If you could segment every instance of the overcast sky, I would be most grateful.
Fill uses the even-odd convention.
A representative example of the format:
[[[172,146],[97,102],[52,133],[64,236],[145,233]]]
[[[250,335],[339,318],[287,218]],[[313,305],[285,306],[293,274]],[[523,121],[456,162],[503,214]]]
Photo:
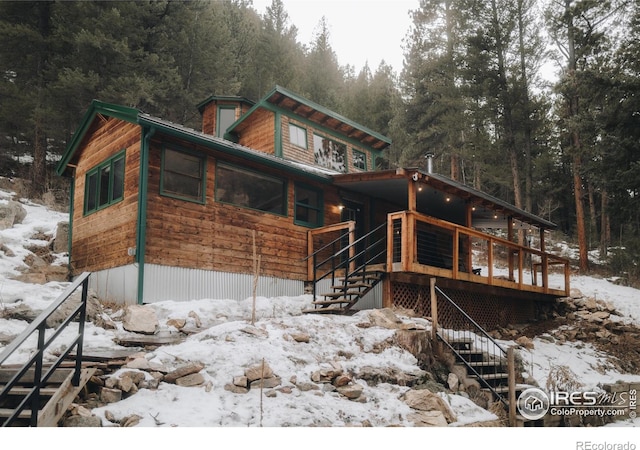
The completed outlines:
[[[394,71],[398,73],[402,70],[403,57],[402,42],[411,25],[409,11],[417,9],[420,0],[282,0],[291,23],[298,28],[298,41],[304,44],[309,44],[322,17],[325,16],[329,25],[331,45],[338,57],[339,64],[343,66],[348,64],[355,67],[356,73],[367,63],[374,73],[382,60],[393,67]],[[262,15],[267,7],[271,4],[271,0],[253,0],[254,7]]]

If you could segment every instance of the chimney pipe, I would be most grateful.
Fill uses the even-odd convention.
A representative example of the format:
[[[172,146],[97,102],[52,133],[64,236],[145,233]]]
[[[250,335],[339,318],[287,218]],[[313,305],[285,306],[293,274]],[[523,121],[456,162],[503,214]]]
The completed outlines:
[[[425,157],[427,160],[427,173],[431,174],[433,170],[433,158],[434,154],[430,152],[426,153]]]

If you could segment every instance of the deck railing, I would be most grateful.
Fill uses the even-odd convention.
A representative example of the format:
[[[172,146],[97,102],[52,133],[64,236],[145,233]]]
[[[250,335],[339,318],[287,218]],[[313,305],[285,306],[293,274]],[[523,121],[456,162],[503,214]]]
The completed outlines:
[[[425,274],[501,287],[568,297],[570,288],[569,260],[537,249],[519,245],[511,241],[459,225],[414,212],[403,211],[389,214],[387,231],[389,238],[387,242],[387,270],[394,272],[408,272]],[[554,278],[554,286],[550,282],[550,274],[553,270],[562,275]]]

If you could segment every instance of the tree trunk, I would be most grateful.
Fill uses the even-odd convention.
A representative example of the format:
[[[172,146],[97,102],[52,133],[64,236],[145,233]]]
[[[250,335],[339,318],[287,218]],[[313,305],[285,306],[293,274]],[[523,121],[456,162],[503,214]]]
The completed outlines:
[[[608,255],[608,247],[610,240],[610,229],[609,216],[607,211],[608,207],[608,203],[607,192],[604,188],[601,193],[601,216],[600,239],[600,257],[603,261]]]

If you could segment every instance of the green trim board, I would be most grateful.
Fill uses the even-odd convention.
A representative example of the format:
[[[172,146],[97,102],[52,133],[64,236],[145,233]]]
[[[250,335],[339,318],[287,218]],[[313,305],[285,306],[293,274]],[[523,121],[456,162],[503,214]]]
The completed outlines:
[[[146,243],[146,230],[148,193],[149,152],[150,146],[150,140],[157,130],[153,127],[143,128],[140,155],[140,168],[139,179],[138,202],[138,210],[136,236],[136,252],[135,259],[138,264],[137,304],[142,304],[144,297],[144,274]]]

